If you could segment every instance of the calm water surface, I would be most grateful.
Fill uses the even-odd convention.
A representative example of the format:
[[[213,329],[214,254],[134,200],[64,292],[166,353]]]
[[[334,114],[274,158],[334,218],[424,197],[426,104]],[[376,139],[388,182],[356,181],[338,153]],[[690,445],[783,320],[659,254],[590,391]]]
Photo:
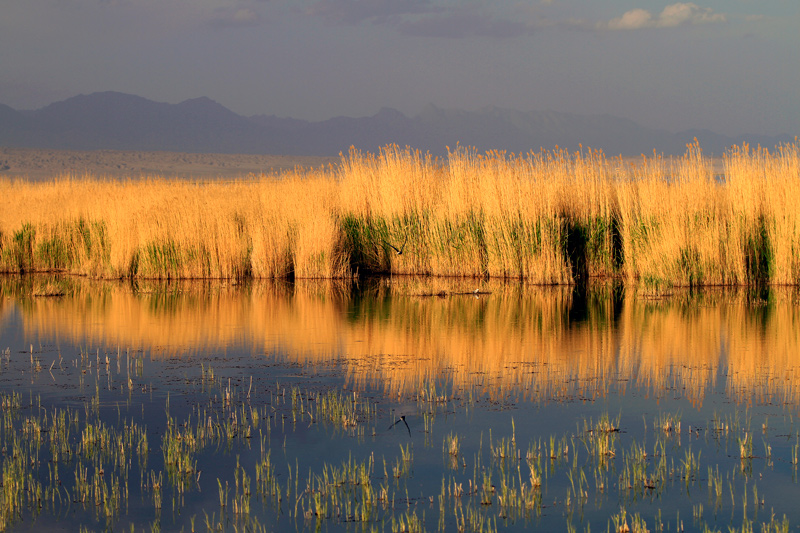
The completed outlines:
[[[224,284],[215,282],[99,282],[70,276],[0,277],[0,382],[3,477],[0,530],[271,531],[295,530],[464,531],[519,530],[719,530],[797,526],[800,383],[800,319],[797,292],[789,289],[679,291],[658,295],[608,283],[581,290],[492,282],[392,279],[356,284],[321,282]]]

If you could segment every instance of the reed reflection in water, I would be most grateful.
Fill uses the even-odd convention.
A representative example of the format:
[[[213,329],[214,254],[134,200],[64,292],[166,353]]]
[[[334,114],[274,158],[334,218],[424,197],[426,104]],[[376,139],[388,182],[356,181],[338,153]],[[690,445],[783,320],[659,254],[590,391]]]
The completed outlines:
[[[767,292],[725,289],[652,296],[612,283],[593,285],[582,291],[567,287],[539,287],[499,281],[481,282],[479,294],[473,294],[476,282],[403,278],[385,279],[357,287],[330,281],[285,283],[256,282],[239,285],[203,282],[141,282],[136,285],[67,277],[4,277],[0,281],[0,315],[5,323],[14,308],[20,314],[26,341],[141,349],[156,357],[199,356],[240,349],[313,368],[319,365],[339,365],[352,386],[381,386],[390,395],[420,392],[423,383],[443,378],[457,391],[474,391],[488,395],[511,393],[530,400],[551,401],[567,398],[594,398],[635,387],[653,397],[681,395],[698,407],[722,378],[729,397],[740,403],[800,403],[800,331],[797,290],[772,288]]]

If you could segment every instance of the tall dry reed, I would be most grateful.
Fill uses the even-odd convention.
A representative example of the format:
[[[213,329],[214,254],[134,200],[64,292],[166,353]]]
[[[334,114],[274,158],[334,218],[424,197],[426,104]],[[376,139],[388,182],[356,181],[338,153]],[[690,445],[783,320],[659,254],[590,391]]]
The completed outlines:
[[[351,150],[337,166],[227,183],[192,183],[154,178],[107,182],[89,177],[60,176],[47,183],[0,180],[4,208],[0,213],[0,270],[20,272],[59,270],[99,277],[214,278],[342,278],[371,272],[480,278],[518,278],[541,284],[572,284],[594,277],[618,277],[641,280],[654,287],[766,283],[793,284],[800,282],[800,222],[795,207],[800,204],[800,142],[770,150],[733,147],[724,157],[724,174],[718,177],[697,143],[688,146],[683,157],[665,158],[657,154],[632,164],[588,148],[572,153],[558,149],[517,155],[496,151],[483,154],[458,145],[442,160],[412,149],[387,146],[374,155]]]
[[[0,194],[9,201],[9,208],[0,213],[0,270],[23,272],[61,270],[101,277],[181,278],[282,278],[294,275],[311,278],[331,278],[347,276],[347,266],[338,225],[338,202],[335,182],[322,174],[291,173],[276,180],[259,179],[250,182],[197,184],[156,179],[109,181],[63,177],[48,183],[0,182]]]

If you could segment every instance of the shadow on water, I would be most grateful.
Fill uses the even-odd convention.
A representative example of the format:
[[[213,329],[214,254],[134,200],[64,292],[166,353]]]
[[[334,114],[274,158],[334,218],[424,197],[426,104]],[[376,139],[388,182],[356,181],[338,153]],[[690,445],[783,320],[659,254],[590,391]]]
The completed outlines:
[[[205,281],[116,283],[61,276],[9,276],[0,278],[0,432],[4,478],[0,530],[47,528],[62,520],[72,529],[209,530],[349,529],[478,531],[544,529],[680,530],[686,528],[720,530],[764,524],[777,530],[784,515],[795,525],[800,516],[786,495],[796,493],[800,430],[796,422],[800,400],[800,331],[796,289],[689,290],[658,294],[613,282],[547,288],[484,279],[476,294],[474,280],[393,277],[346,282],[318,281],[221,283]]]

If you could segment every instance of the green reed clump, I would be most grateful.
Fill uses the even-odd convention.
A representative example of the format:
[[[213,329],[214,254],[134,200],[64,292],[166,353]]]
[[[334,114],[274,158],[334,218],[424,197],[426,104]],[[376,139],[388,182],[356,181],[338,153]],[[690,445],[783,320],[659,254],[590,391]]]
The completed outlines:
[[[399,240],[389,235],[389,229],[385,221],[369,218],[360,218],[350,215],[345,215],[340,223],[344,238],[344,246],[349,258],[349,267],[351,271],[363,274],[378,273],[387,273],[391,271],[391,256],[392,250],[388,243],[397,242],[398,249],[405,244],[405,235]]]
[[[174,242],[167,241],[159,243],[150,243],[145,246],[144,251],[138,261],[138,269],[136,273],[148,277],[155,274],[160,277],[175,278],[182,269],[184,261],[183,253]]]
[[[41,242],[38,246],[36,255],[39,261],[49,270],[65,270],[72,265],[72,258],[65,242],[60,236],[57,235],[49,240]]]
[[[0,252],[0,269],[4,269],[1,265],[17,265],[13,269],[22,273],[31,272],[65,271],[83,274],[101,274],[107,269],[109,257],[109,245],[106,233],[105,223],[101,221],[89,221],[81,217],[76,220],[60,220],[52,224],[45,224],[35,227],[30,224],[24,224],[21,230],[15,233],[10,250]]]
[[[31,272],[34,268],[34,242],[36,234],[36,229],[31,223],[25,223],[20,229],[13,232],[13,237],[9,246],[3,247],[3,256],[4,262],[10,263],[11,268],[22,273]]]

